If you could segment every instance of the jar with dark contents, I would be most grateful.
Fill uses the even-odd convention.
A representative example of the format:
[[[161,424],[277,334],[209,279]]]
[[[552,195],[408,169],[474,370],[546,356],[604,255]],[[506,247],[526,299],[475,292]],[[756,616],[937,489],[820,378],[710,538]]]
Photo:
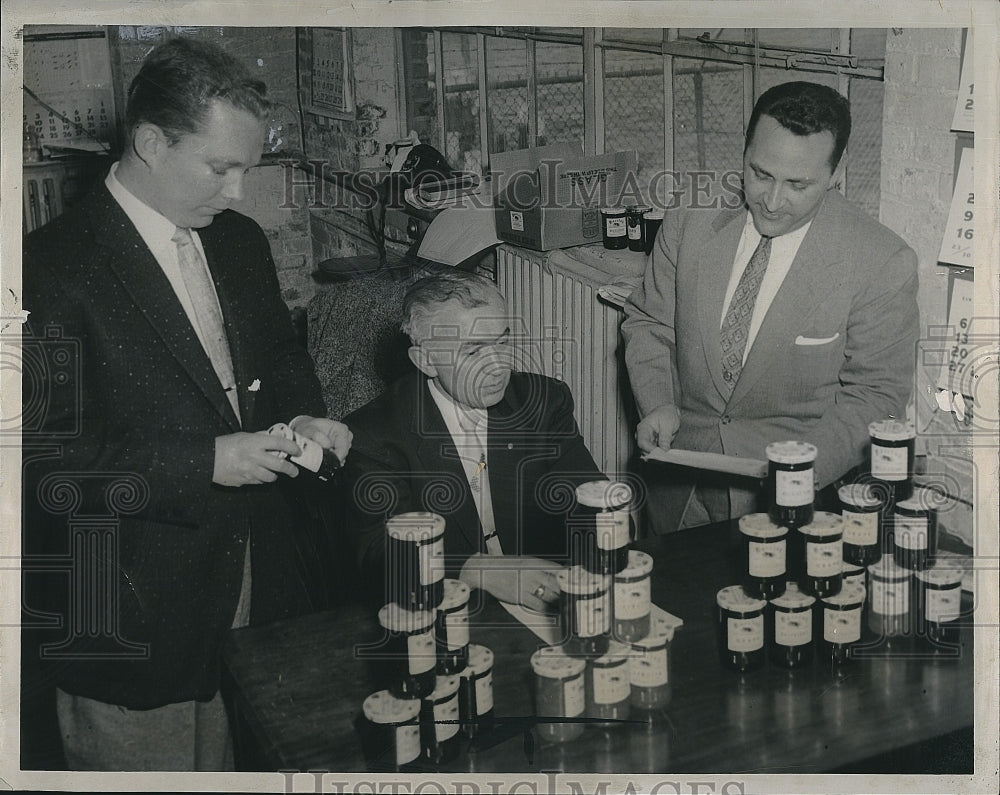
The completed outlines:
[[[406,700],[395,698],[385,689],[367,696],[362,706],[362,719],[358,725],[360,739],[368,770],[374,772],[395,772],[412,770],[420,755],[421,747],[418,719],[420,704],[419,700]]]
[[[537,724],[537,731],[542,739],[553,742],[568,742],[580,736],[584,728],[583,718],[586,704],[585,691],[585,660],[569,656],[557,647],[544,647],[531,654],[530,662],[534,676],[535,712],[536,717],[550,719]]]
[[[911,498],[896,503],[894,508],[893,525],[893,557],[898,565],[911,570],[922,570],[928,565],[928,559],[937,552],[937,511],[934,506],[937,495],[932,490],[923,488],[914,488]]]
[[[645,240],[643,218],[645,213],[652,208],[642,205],[638,206],[630,206],[626,208],[626,221],[628,244],[629,250],[640,252],[644,251],[645,247]]]
[[[421,758],[433,765],[439,765],[457,758],[460,748],[460,717],[458,696],[460,677],[457,675],[437,676],[435,689],[421,700],[419,717],[421,748]]]
[[[765,625],[764,613],[766,601],[751,597],[744,592],[742,586],[734,585],[721,589],[717,595],[717,630],[721,663],[724,667],[737,672],[744,672],[761,668],[765,661]]]
[[[841,516],[826,511],[818,511],[814,513],[813,521],[793,531],[799,533],[802,539],[804,550],[804,563],[798,583],[803,592],[820,598],[838,593],[842,585],[843,554],[842,545],[843,524]]]
[[[652,250],[657,235],[664,219],[664,211],[659,209],[653,209],[643,213],[643,221],[645,245],[644,251],[648,255]]]
[[[771,626],[768,635],[770,642],[770,660],[776,665],[787,668],[799,667],[810,663],[814,656],[814,636],[813,617],[816,601],[815,597],[802,593],[794,583],[789,583],[784,593],[769,602],[769,609]]]
[[[788,528],[774,523],[767,513],[753,513],[739,517],[739,528],[743,539],[744,555],[743,586],[747,593],[755,598],[772,599],[784,593],[788,577],[786,561]]]
[[[629,507],[633,498],[632,490],[628,483],[604,480],[587,482],[575,487],[576,511],[585,526],[585,546],[583,564],[589,571],[599,574],[615,574],[627,567],[630,537]]]
[[[783,441],[768,444],[765,450],[768,461],[767,493],[770,517],[777,524],[792,527],[799,527],[812,521],[815,493],[814,464],[818,450],[814,445],[800,441]]]
[[[405,610],[395,603],[389,603],[378,611],[378,621],[388,634],[385,644],[385,659],[387,666],[388,690],[394,697],[406,699],[420,698],[432,692],[435,686],[436,655],[433,630],[434,624],[434,613],[427,611],[413,611]]]
[[[844,585],[839,593],[825,597],[821,600],[822,616],[821,655],[837,663],[845,662],[851,658],[851,649],[861,640],[862,615],[866,594],[864,586],[852,581]]]
[[[470,644],[468,651],[468,664],[460,675],[459,698],[459,706],[463,732],[467,737],[472,738],[490,730],[494,722],[494,706],[492,682],[494,659],[493,652],[487,647],[477,644]]]
[[[914,573],[916,598],[918,634],[922,634],[931,648],[936,651],[954,653],[959,643],[959,619],[961,612],[961,585],[964,570],[941,560],[933,565]]]
[[[845,561],[862,567],[870,565],[881,557],[885,536],[882,524],[882,504],[869,486],[861,484],[849,484],[838,489],[838,494],[843,522],[843,556]]]
[[[443,598],[436,611],[435,638],[437,653],[437,671],[439,675],[457,674],[464,670],[467,665],[469,641],[469,625],[468,604],[470,593],[469,585],[454,579],[444,579]]]
[[[610,576],[591,573],[579,564],[557,571],[557,578],[561,590],[560,607],[562,626],[565,637],[564,651],[570,656],[583,657],[596,657],[607,653],[612,617]]]
[[[443,598],[444,563],[443,558],[445,520],[439,515],[428,512],[407,512],[390,517],[386,522],[387,540],[387,584],[390,600],[409,610],[434,610]]]
[[[629,715],[630,685],[629,670],[629,646],[613,641],[609,645],[608,651],[602,656],[588,660],[585,676],[586,717],[610,721],[622,721],[627,719]]]
[[[629,679],[631,687],[631,704],[633,711],[650,711],[664,708],[670,703],[672,696],[672,687],[670,673],[670,648],[674,633],[674,626],[659,617],[652,621],[649,634],[643,638],[632,642],[629,657]]]
[[[605,249],[617,250],[626,248],[628,245],[626,211],[624,207],[612,207],[601,210],[603,225],[603,244]]]
[[[913,492],[913,477],[915,457],[915,429],[911,425],[895,420],[888,419],[869,423],[869,434],[871,446],[871,474],[873,479],[886,485],[894,501],[910,499]]]
[[[653,559],[648,553],[630,549],[627,567],[614,575],[613,608],[613,638],[623,642],[631,642],[647,635],[650,628],[651,596],[651,574],[653,566]]]
[[[876,563],[869,567],[869,627],[876,636],[888,638],[900,637],[911,633],[913,625],[911,598],[912,580],[912,571],[896,564],[892,556],[884,556]]]

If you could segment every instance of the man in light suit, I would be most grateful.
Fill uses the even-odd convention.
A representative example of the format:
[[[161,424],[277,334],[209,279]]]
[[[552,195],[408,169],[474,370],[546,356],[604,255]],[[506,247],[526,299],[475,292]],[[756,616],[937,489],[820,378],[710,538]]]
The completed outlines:
[[[69,768],[104,770],[231,770],[227,717],[219,695],[222,643],[231,627],[272,620],[316,608],[308,580],[309,553],[297,546],[292,494],[299,444],[265,432],[275,422],[290,422],[299,434],[346,457],[351,433],[327,418],[310,357],[298,344],[279,287],[267,240],[256,222],[229,209],[242,195],[244,174],[260,160],[270,108],[263,85],[221,49],[178,38],[152,51],[130,87],[126,117],[127,145],[119,161],[79,206],[27,238],[24,249],[24,304],[30,311],[27,334],[46,343],[64,341],[79,382],[66,389],[51,381],[43,418],[23,443],[40,454],[25,457],[25,551],[71,558],[74,571],[43,582],[27,573],[26,613],[53,612],[63,623],[41,640],[56,692],[59,724]],[[105,533],[95,547],[78,528],[101,517],[91,531]],[[41,387],[25,375],[25,399]]]
[[[668,212],[653,249],[644,278],[627,303],[623,326],[628,372],[641,417],[636,436],[640,450],[679,448],[763,460],[768,442],[799,439],[818,446],[815,475],[821,489],[864,461],[870,421],[903,416],[912,386],[918,328],[916,255],[900,238],[843,198],[836,189],[844,174],[844,154],[851,128],[848,101],[834,90],[806,81],[774,86],[760,97],[749,120],[744,153],[744,205],[736,210],[686,209]],[[655,464],[650,470],[650,520],[654,533],[730,518],[759,509],[757,482]]]

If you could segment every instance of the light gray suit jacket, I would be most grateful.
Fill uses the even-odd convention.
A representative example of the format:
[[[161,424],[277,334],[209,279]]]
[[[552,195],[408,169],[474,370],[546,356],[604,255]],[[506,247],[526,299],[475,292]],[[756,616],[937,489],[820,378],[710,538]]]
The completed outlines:
[[[681,210],[668,212],[649,259],[643,281],[628,301],[623,328],[629,377],[641,416],[664,404],[675,404],[681,412],[681,425],[672,447],[763,459],[767,443],[788,439],[803,440],[817,445],[816,475],[822,488],[864,460],[870,421],[903,416],[912,387],[918,326],[916,255],[899,237],[831,189],[817,213],[747,355],[744,367],[731,395],[722,378],[720,332],[724,298],[747,210]],[[757,490],[747,482],[729,487],[729,506],[723,494],[710,511],[713,521],[753,510]],[[673,508],[678,523],[692,485],[679,483]]]

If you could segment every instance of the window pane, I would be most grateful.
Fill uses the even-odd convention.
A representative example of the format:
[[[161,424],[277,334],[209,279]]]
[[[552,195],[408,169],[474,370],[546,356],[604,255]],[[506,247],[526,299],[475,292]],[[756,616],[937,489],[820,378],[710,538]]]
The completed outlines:
[[[442,38],[445,105],[445,144],[443,152],[449,164],[460,170],[482,173],[482,160],[480,143],[478,69],[478,51],[476,35],[463,33],[443,33]]]
[[[560,142],[582,142],[584,130],[583,65],[582,46],[537,42],[535,51],[537,96],[537,146]]]
[[[880,67],[884,65],[885,52],[886,48],[887,31],[883,27],[873,29],[851,29],[851,54],[859,57],[861,66],[870,67]]]
[[[848,145],[846,165],[846,195],[877,219],[879,215],[884,84],[879,80],[853,79],[850,85],[852,132]]]
[[[491,36],[486,38],[487,96],[487,105],[489,116],[489,144],[491,153],[527,148],[529,144],[528,139],[526,59],[526,44],[525,40],[509,39]]]
[[[832,52],[837,31],[833,29],[821,28],[799,28],[785,29],[777,28],[769,29],[761,27],[758,31],[759,44],[763,47],[779,48],[786,47],[797,49],[806,49]]]
[[[809,72],[797,70],[790,70],[767,67],[762,67],[759,73],[758,91],[762,93],[773,86],[794,81],[806,81],[818,83],[839,90],[839,78],[836,74],[821,72]]]
[[[407,129],[417,131],[421,142],[427,143],[437,148],[441,147],[440,137],[438,132],[434,37],[432,33],[403,29],[402,34],[405,82],[404,89],[407,118]]]
[[[638,179],[644,203],[651,203],[648,191],[653,175],[664,169],[664,117],[663,58],[658,55],[606,50],[604,58],[605,78],[604,84],[605,152],[636,149],[638,157]]]
[[[605,40],[627,41],[631,42],[648,43],[658,43],[662,41],[663,37],[663,28],[604,28],[603,35]]]

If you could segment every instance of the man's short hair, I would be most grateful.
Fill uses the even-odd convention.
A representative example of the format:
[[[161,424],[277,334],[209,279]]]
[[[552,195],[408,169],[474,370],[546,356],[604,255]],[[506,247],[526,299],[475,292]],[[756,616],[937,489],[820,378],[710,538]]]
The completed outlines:
[[[794,81],[777,85],[764,92],[758,100],[752,112],[747,129],[744,152],[748,148],[761,115],[769,115],[794,134],[802,136],[828,131],[834,136],[834,147],[829,161],[831,172],[836,168],[846,148],[851,130],[850,102],[834,89],[817,83],[804,81]]]
[[[480,275],[457,269],[449,269],[421,279],[412,284],[404,294],[401,330],[410,337],[413,344],[420,344],[430,331],[426,322],[445,302],[454,301],[468,309],[486,306],[495,300],[504,301],[503,296],[492,281]]]
[[[262,81],[255,79],[244,65],[215,45],[187,38],[175,38],[157,47],[146,59],[129,88],[125,117],[126,128],[130,136],[136,125],[144,122],[154,124],[161,128],[172,145],[184,135],[198,131],[215,100],[223,100],[261,120],[267,120],[272,107],[266,96],[266,86]]]

